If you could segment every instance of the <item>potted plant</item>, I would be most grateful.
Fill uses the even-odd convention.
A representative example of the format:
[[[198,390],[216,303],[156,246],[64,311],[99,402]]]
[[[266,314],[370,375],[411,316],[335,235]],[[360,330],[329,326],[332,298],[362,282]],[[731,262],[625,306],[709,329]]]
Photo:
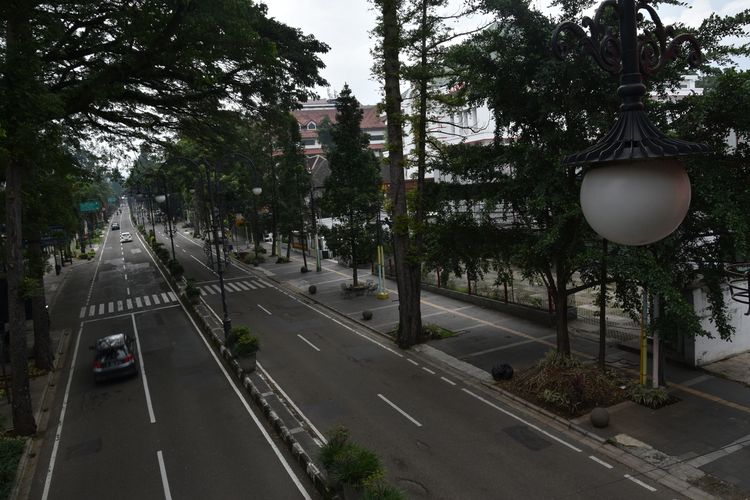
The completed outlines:
[[[186,286],[184,290],[184,294],[186,299],[192,304],[198,304],[200,297],[200,291],[195,285],[195,280],[189,277],[186,281]]]
[[[250,329],[246,326],[239,326],[232,328],[226,340],[226,344],[244,372],[251,372],[255,370],[256,366],[256,354],[259,349],[259,339],[251,333]]]

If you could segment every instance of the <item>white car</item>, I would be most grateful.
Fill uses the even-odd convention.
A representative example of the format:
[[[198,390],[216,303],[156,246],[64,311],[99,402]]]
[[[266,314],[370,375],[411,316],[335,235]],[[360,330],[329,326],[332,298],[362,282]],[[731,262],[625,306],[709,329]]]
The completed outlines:
[[[128,232],[122,232],[120,236],[120,239],[121,243],[128,242],[132,242],[132,237],[130,233]]]

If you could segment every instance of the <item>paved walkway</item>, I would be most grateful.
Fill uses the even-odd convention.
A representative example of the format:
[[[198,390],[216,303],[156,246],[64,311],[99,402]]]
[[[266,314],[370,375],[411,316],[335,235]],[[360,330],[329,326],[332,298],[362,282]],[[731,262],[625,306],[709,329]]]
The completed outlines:
[[[611,423],[606,429],[594,429],[586,416],[572,421],[571,425],[617,444],[622,448],[646,460],[654,466],[711,491],[723,498],[749,498],[750,491],[750,390],[750,354],[745,354],[699,369],[668,363],[665,372],[669,388],[681,401],[658,410],[652,410],[627,401],[610,409]],[[440,359],[491,385],[491,367],[499,363],[509,363],[518,370],[534,364],[555,346],[555,332],[553,328],[433,293],[422,291],[422,316],[424,324],[434,324],[459,333],[455,337],[431,341],[417,348]],[[393,331],[398,321],[398,297],[395,281],[385,280],[389,298],[381,301],[373,294],[343,295],[340,284],[352,282],[352,271],[331,260],[324,260],[322,272],[300,273],[301,254],[295,253],[291,263],[277,265],[271,256],[258,269],[269,278],[307,295],[312,299],[383,334]],[[572,348],[581,357],[594,360],[598,349],[590,324],[571,322]],[[607,360],[609,364],[632,372],[637,377],[639,355],[614,343],[608,346]],[[358,281],[376,280],[368,268],[358,271]],[[373,312],[371,321],[362,320],[362,311],[366,309]],[[314,283],[318,291],[311,296],[307,288]],[[314,270],[314,262],[308,258],[308,267]]]

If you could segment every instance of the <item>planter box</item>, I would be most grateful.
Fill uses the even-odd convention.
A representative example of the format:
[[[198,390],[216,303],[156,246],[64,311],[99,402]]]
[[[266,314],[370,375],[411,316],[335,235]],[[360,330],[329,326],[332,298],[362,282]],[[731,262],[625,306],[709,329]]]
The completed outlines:
[[[249,373],[255,371],[256,367],[256,354],[252,354],[252,355],[244,357],[236,357],[240,367],[245,373]]]

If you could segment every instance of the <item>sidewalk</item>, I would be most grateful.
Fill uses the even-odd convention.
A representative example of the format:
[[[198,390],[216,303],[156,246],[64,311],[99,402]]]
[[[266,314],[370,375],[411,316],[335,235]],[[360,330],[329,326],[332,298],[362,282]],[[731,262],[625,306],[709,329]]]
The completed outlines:
[[[750,394],[750,352],[697,370],[668,362],[664,371],[671,391],[680,401],[655,411],[628,401],[610,408],[610,425],[603,430],[592,427],[587,416],[567,422],[573,427],[614,444],[664,472],[723,498],[749,498],[750,492]],[[424,324],[434,324],[459,333],[455,337],[430,341],[416,349],[434,357],[493,387],[490,371],[494,364],[509,363],[517,370],[533,365],[555,346],[555,329],[444,296],[422,291],[422,316]],[[392,331],[398,324],[398,298],[395,281],[387,280],[388,300],[378,300],[375,294],[345,297],[341,292],[341,284],[352,282],[352,271],[331,260],[323,260],[323,269],[319,274],[308,256],[309,273],[300,274],[301,253],[294,251],[292,264],[275,264],[275,259],[266,255],[267,261],[256,269],[272,279],[305,295],[309,298],[382,334]],[[572,349],[581,357],[595,359],[598,347],[590,335],[591,325],[572,321],[570,326]],[[638,374],[638,354],[618,348],[615,343],[608,346],[607,362],[611,365]],[[358,280],[377,280],[368,269],[359,269]],[[373,312],[373,320],[363,321],[361,312],[366,309]],[[314,296],[309,294],[308,287],[314,284],[318,290]]]

